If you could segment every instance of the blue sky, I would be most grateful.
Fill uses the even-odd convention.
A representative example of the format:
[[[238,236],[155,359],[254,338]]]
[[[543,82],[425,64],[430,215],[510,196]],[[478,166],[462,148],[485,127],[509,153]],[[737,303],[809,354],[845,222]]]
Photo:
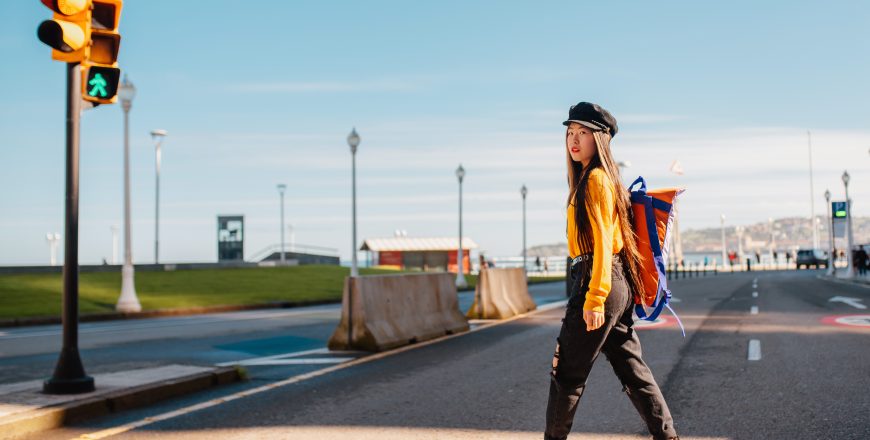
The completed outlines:
[[[123,7],[120,66],[138,89],[131,114],[132,181],[134,262],[153,262],[154,218],[154,152],[149,130],[166,128],[161,177],[161,261],[208,261],[216,259],[216,215],[245,214],[248,256],[279,240],[278,182],[287,183],[287,222],[293,224],[297,243],[333,247],[346,259],[350,251],[350,153],[344,138],[355,125],[362,138],[358,158],[359,238],[390,236],[398,228],[413,236],[451,236],[457,233],[457,191],[454,170],[461,161],[466,169],[465,230],[488,254],[506,256],[521,252],[521,184],[528,185],[529,245],[563,242],[565,184],[562,122],[570,105],[582,100],[598,102],[613,112],[621,126],[612,148],[618,159],[632,161],[624,180],[643,174],[653,186],[682,185],[688,189],[681,202],[682,228],[717,226],[722,212],[731,224],[749,224],[772,217],[810,216],[810,193],[806,130],[812,130],[816,212],[824,213],[824,188],[842,196],[841,172],[849,168],[855,215],[870,215],[870,86],[870,6],[865,2],[451,2],[259,2],[127,1]],[[0,103],[0,264],[47,264],[49,252],[44,233],[63,232],[64,68],[36,38],[36,26],[51,14],[39,1],[0,2],[0,81],[6,85]],[[111,256],[111,225],[122,225],[122,112],[118,104],[87,111],[82,118],[80,262],[93,264]],[[673,159],[681,161],[686,175],[676,177],[667,170]]]

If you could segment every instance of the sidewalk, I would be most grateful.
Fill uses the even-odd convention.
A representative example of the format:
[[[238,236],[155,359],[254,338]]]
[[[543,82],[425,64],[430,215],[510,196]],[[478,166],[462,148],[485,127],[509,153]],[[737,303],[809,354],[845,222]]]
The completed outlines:
[[[174,364],[165,366],[93,375],[97,389],[93,392],[73,395],[52,395],[42,394],[42,381],[32,381],[0,385],[0,439],[5,440],[56,428],[65,424],[146,405],[162,400],[241,380],[243,375],[234,367],[213,368]]]

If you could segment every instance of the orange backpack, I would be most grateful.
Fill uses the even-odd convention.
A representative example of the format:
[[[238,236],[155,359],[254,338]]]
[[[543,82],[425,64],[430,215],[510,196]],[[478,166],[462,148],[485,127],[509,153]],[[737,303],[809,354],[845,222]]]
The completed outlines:
[[[637,238],[637,247],[640,254],[642,288],[642,292],[635,292],[635,313],[640,320],[655,321],[665,306],[668,308],[676,319],[685,337],[683,325],[669,304],[671,293],[667,286],[666,262],[668,255],[668,241],[675,213],[673,207],[674,200],[685,190],[679,188],[647,189],[644,177],[638,177],[629,187],[633,216],[633,228]],[[652,313],[647,314],[645,307],[653,307]],[[638,189],[632,190],[637,184],[641,184]]]

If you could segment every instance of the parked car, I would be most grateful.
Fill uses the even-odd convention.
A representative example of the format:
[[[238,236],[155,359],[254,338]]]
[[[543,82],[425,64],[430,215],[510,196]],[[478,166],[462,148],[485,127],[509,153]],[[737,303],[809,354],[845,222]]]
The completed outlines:
[[[817,249],[801,249],[797,251],[796,262],[796,268],[801,270],[802,267],[811,268],[821,268],[819,267],[828,268],[828,257],[827,253]]]

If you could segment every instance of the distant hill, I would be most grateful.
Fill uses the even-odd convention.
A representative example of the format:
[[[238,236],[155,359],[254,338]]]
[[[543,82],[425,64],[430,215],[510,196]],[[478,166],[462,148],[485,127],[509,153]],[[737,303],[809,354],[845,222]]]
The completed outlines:
[[[812,246],[812,232],[808,218],[802,217],[788,217],[774,220],[774,242],[777,249],[807,248]],[[716,252],[721,251],[721,231],[719,227],[712,228],[683,230],[681,235],[684,252]],[[743,247],[745,251],[768,249],[770,241],[770,230],[768,222],[761,222],[750,225],[743,225]],[[856,244],[865,244],[870,243],[870,217],[856,217],[853,226],[853,234]],[[735,232],[735,226],[725,226],[726,244],[729,249],[737,249],[737,236]],[[829,232],[828,224],[824,217],[820,217],[819,234],[822,247],[827,247]],[[842,239],[838,239],[837,248],[844,245]]]
[[[566,256],[568,255],[567,246],[567,242],[563,242],[563,243],[540,245],[533,246],[528,248],[528,257],[537,257]]]
[[[777,249],[809,248],[812,244],[812,232],[809,225],[809,219],[804,217],[788,217],[774,220],[774,241]],[[683,230],[681,238],[684,252],[721,252],[721,231],[719,227],[712,228]],[[745,252],[768,249],[770,238],[770,232],[768,222],[764,221],[750,225],[743,225],[743,247]],[[561,243],[530,246],[527,253],[530,257],[567,256],[567,243]],[[870,244],[870,217],[856,217],[853,227],[853,234],[856,244]],[[727,248],[737,250],[737,237],[734,224],[725,228]],[[823,217],[819,217],[820,221],[819,236],[823,247],[827,247],[829,230],[827,222]],[[837,247],[843,247],[842,239],[837,239]]]

